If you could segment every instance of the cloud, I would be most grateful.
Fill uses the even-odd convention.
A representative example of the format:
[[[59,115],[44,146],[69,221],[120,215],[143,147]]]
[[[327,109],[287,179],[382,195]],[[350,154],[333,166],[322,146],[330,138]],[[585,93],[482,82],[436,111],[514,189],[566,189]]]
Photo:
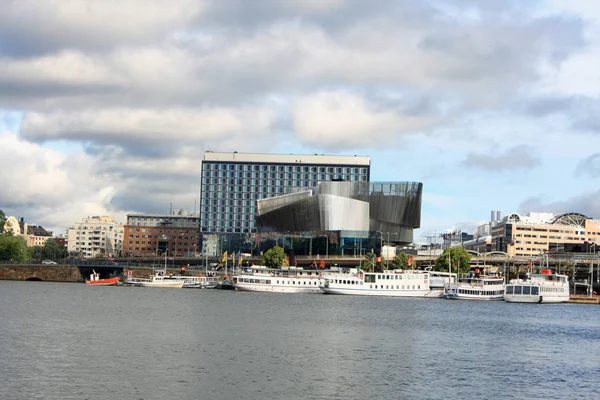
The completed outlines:
[[[37,54],[47,54],[67,49],[76,49],[98,51],[120,46],[153,44],[175,30],[183,29],[201,14],[202,6],[200,2],[189,0],[157,0],[149,2],[141,0],[49,0],[42,1],[31,0],[5,0],[0,15],[0,54],[15,56],[29,56]]]
[[[540,164],[539,158],[533,156],[534,152],[533,148],[527,145],[518,145],[507,149],[503,152],[499,154],[481,154],[469,153],[461,163],[462,166],[472,168],[498,172],[525,169],[531,169]]]
[[[36,144],[26,142],[13,133],[7,131],[0,134],[0,158],[2,165],[7,166],[0,175],[0,204],[7,215],[24,216],[29,223],[49,225],[53,229],[65,227],[65,221],[74,221],[85,215],[102,215],[113,211],[109,204],[114,193],[114,187],[96,172],[95,160],[83,154],[73,154],[66,156],[56,151],[46,149]]]
[[[327,148],[350,148],[373,147],[377,144],[393,139],[396,135],[408,132],[415,132],[429,127],[439,122],[436,118],[423,116],[402,115],[393,109],[377,109],[373,104],[369,104],[361,97],[352,93],[334,92],[321,92],[298,99],[293,106],[292,116],[294,128],[301,140],[312,145]],[[376,137],[372,136],[376,131]]]
[[[184,141],[188,144],[224,140],[234,135],[243,143],[243,139],[249,135],[256,137],[268,133],[274,117],[268,108],[249,108],[229,109],[211,108],[142,109],[112,108],[96,110],[82,110],[74,112],[58,111],[41,113],[33,112],[25,114],[21,129],[22,136],[30,140],[38,141],[66,139],[80,141],[94,141],[106,143],[135,142],[142,147],[146,141],[155,145],[163,143],[175,143]]]
[[[580,174],[586,175],[593,178],[597,178],[600,177],[600,153],[594,153],[582,160],[577,167],[575,173]]]
[[[600,190],[597,191],[587,192],[558,201],[545,202],[546,196],[542,195],[532,196],[527,198],[520,203],[517,212],[526,214],[531,211],[544,212],[551,212],[557,214],[577,212],[575,213],[581,213],[591,218],[600,218]]]

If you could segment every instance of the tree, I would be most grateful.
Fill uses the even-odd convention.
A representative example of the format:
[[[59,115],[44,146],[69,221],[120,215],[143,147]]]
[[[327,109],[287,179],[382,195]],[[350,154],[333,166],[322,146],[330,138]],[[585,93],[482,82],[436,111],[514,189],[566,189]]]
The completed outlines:
[[[412,267],[413,266],[409,265],[410,256],[405,252],[401,252],[395,256],[389,263],[393,270],[394,269],[411,269]]]
[[[6,217],[5,213],[1,210],[0,211],[0,235],[4,233],[4,227],[6,219]]]
[[[42,258],[47,259],[52,259],[65,258],[67,252],[64,247],[57,244],[55,239],[51,238],[46,241],[42,249]]]
[[[0,237],[0,260],[7,260],[20,262],[29,261],[31,256],[29,251],[27,247],[27,243],[23,237],[10,235],[6,234],[2,234]]]
[[[461,246],[456,246],[454,247],[450,247],[445,249],[443,253],[435,261],[435,267],[434,267],[436,271],[449,271],[448,264],[450,258],[452,265],[451,272],[457,272],[457,265],[460,274],[464,274],[468,272],[470,268],[471,255]]]
[[[365,254],[364,253],[363,259],[361,263],[361,268],[366,272],[376,271],[375,270],[375,264],[376,256],[373,252],[369,252]]]
[[[283,248],[278,246],[275,246],[266,252],[263,257],[263,264],[270,268],[278,268],[283,265],[287,258]]]

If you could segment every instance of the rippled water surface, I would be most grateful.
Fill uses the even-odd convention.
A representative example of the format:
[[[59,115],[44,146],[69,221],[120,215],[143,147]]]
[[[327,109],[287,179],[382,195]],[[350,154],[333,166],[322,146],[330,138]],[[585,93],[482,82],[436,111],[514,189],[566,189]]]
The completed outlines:
[[[550,305],[342,296],[251,293],[212,290],[115,287],[87,287],[81,284],[0,281],[0,399],[415,399],[457,398],[462,399],[600,399],[600,306],[568,304]]]

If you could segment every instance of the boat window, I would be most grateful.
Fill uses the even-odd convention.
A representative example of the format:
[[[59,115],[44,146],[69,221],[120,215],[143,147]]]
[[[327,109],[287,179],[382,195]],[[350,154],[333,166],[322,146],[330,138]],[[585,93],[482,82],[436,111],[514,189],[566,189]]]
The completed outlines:
[[[506,294],[513,294],[513,286],[507,286],[506,289]]]
[[[538,295],[539,293],[539,288],[537,286],[533,286],[532,288],[531,286],[531,294],[534,295]]]
[[[529,286],[524,286],[523,289],[523,293],[524,295],[528,295],[531,294],[531,287]]]
[[[521,295],[522,293],[522,287],[520,286],[515,286],[514,289],[514,294],[517,295]]]

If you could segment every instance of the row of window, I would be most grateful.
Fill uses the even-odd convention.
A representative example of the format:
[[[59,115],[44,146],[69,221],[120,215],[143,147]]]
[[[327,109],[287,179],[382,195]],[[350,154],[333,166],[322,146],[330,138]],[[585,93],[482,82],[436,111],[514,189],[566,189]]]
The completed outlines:
[[[259,172],[310,172],[314,173],[318,172],[339,173],[358,173],[367,174],[367,167],[333,167],[317,166],[295,165],[267,165],[263,164],[259,165],[253,164],[226,164],[204,163],[202,165],[203,176],[210,174],[211,172],[222,171],[242,171],[246,172],[250,171]]]
[[[411,280],[427,280],[427,274],[403,274],[383,275],[379,274],[375,275],[376,274],[365,274],[365,282],[370,283],[374,283],[378,280],[404,280],[402,279]]]
[[[529,286],[516,286],[508,285],[506,288],[506,294],[523,295],[538,295],[540,291],[544,293],[566,293],[566,287],[559,286],[557,287],[549,287]]]
[[[482,290],[464,289],[460,288],[457,293],[469,295],[490,296],[499,296],[503,295],[504,291],[505,290]]]

